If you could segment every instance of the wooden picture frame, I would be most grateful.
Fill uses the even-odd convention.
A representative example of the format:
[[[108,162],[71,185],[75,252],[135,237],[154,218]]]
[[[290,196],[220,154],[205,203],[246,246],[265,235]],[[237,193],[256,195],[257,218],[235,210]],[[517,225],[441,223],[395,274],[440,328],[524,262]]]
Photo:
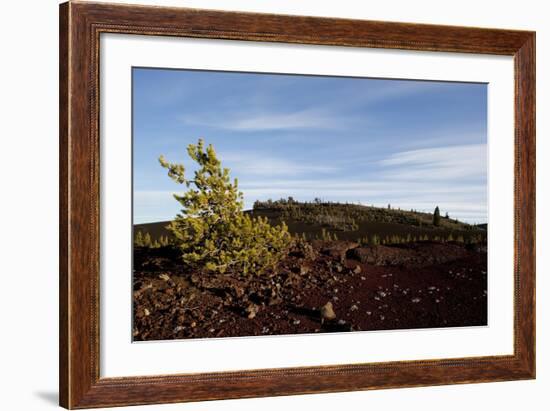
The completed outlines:
[[[535,32],[322,18],[198,10],[194,9],[70,2],[60,5],[60,405],[69,409],[313,393],[528,379],[535,378]],[[275,369],[169,375],[150,377],[100,378],[99,365],[100,342],[99,336],[99,51],[101,33],[110,33],[240,40],[446,52],[477,53],[513,56],[515,76],[515,132],[514,347],[514,355],[467,358]]]

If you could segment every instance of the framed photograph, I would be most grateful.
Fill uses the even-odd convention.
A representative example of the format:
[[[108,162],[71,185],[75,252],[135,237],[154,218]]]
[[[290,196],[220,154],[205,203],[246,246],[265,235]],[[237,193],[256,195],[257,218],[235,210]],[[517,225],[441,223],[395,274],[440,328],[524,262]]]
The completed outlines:
[[[198,10],[194,9],[70,2],[60,5],[60,404],[69,409],[527,379],[535,378],[535,32]]]

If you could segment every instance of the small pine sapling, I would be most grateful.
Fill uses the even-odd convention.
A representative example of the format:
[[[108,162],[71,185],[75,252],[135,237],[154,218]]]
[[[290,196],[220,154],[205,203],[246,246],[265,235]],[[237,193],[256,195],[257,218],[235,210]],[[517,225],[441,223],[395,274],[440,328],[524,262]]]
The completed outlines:
[[[144,246],[144,242],[143,235],[141,231],[142,230],[138,230],[134,240],[134,245],[138,247],[142,247]]]
[[[146,247],[152,247],[152,240],[150,234],[148,232],[144,235],[143,242],[143,246]]]

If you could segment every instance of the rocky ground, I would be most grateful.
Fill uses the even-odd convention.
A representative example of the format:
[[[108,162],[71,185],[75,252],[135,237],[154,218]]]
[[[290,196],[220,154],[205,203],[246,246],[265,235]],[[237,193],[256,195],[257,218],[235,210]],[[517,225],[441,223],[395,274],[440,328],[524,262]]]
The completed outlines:
[[[229,275],[214,277],[195,272],[187,272],[178,261],[177,252],[167,247],[158,249],[136,248],[134,256],[134,340],[150,340],[355,331],[487,325],[487,253],[484,247],[454,243],[422,242],[391,246],[360,247],[357,243],[346,241],[315,241],[292,250],[272,275],[245,279]]]

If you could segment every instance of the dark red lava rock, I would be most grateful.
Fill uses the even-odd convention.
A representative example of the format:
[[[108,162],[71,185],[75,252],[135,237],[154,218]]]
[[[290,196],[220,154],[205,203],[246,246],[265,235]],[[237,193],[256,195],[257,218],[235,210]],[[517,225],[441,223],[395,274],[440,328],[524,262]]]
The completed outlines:
[[[322,254],[327,255],[331,257],[336,260],[343,262],[349,249],[353,249],[359,246],[359,244],[355,242],[347,241],[324,241],[320,249]]]
[[[188,272],[180,262],[175,251],[166,249],[136,249],[134,257],[135,269],[133,278],[134,324],[133,336],[135,340],[151,340],[359,331],[464,326],[479,326],[487,324],[487,255],[485,249],[456,243],[440,243],[424,242],[393,246],[360,247],[354,242],[335,241],[314,243],[308,252],[309,258],[291,253],[282,261],[274,272],[264,276],[241,277],[231,273],[221,276],[205,275],[199,272]],[[323,320],[320,308],[331,302],[336,318]]]

